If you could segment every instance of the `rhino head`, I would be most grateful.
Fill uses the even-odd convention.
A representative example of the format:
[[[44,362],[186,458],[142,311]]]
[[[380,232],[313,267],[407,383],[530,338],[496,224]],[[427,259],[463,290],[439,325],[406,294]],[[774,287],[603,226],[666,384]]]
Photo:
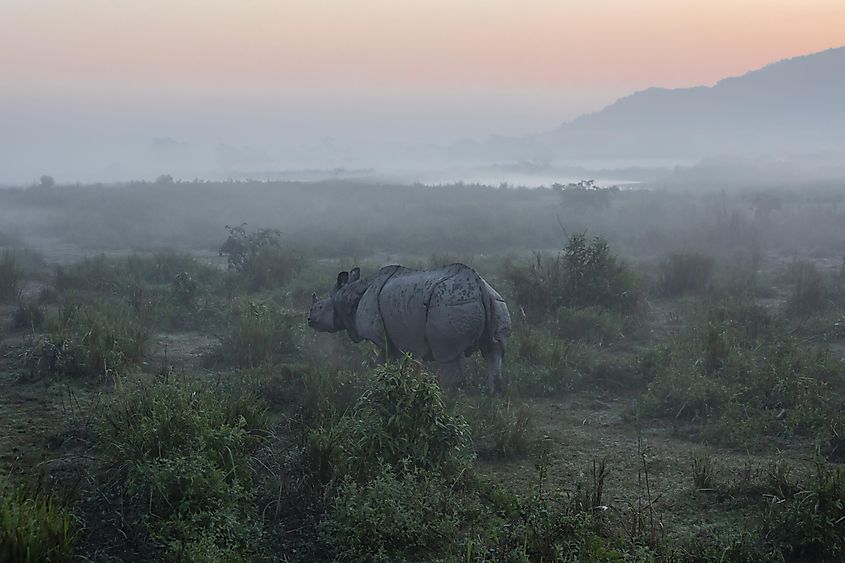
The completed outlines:
[[[360,278],[360,269],[356,267],[349,272],[343,271],[338,274],[336,283],[326,298],[318,298],[317,294],[313,293],[307,321],[309,326],[319,332],[337,332],[343,330],[349,330],[354,340],[354,316],[358,301],[366,289],[364,282]]]

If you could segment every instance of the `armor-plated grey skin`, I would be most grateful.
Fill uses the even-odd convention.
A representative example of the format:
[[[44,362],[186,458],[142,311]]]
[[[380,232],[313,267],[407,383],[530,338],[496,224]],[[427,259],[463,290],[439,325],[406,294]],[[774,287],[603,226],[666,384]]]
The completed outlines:
[[[440,268],[422,271],[395,265],[385,267],[369,278],[362,279],[358,268],[338,274],[337,281],[328,298],[320,299],[313,293],[308,319],[308,325],[320,332],[336,332],[345,329],[353,341],[367,340],[379,347],[385,360],[407,352],[420,359],[437,362],[445,376],[454,384],[464,380],[460,358],[481,350],[487,366],[487,387],[491,394],[501,383],[501,368],[507,340],[511,332],[510,316],[504,299],[473,269],[463,264],[454,264]]]

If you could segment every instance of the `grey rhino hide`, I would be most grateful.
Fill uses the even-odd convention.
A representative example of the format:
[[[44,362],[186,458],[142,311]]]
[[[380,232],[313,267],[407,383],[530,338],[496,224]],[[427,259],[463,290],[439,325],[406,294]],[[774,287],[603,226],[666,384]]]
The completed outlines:
[[[408,352],[421,359],[449,362],[459,358],[461,354],[469,355],[480,347],[490,318],[485,301],[486,290],[496,304],[502,299],[473,269],[461,264],[454,264],[446,267],[425,271],[413,270],[399,266],[389,266],[379,271],[370,281],[369,286],[359,301],[355,317],[355,325],[358,336],[382,345],[386,343],[385,335],[396,350]],[[502,300],[502,309],[495,311],[502,317],[495,319],[501,327],[489,327],[488,336],[495,337],[497,331],[504,341],[509,333],[510,324],[506,306]]]

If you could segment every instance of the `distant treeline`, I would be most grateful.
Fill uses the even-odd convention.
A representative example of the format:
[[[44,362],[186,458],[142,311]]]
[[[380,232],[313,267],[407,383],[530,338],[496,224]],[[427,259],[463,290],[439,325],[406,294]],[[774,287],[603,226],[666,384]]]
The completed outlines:
[[[608,190],[499,188],[460,184],[440,186],[377,184],[337,180],[318,182],[170,182],[109,185],[53,186],[0,190],[0,238],[47,239],[91,248],[140,250],[167,247],[216,250],[225,236],[224,226],[248,223],[249,228],[279,228],[285,241],[316,257],[428,254],[442,252],[477,254],[560,248],[567,235],[583,231],[606,238],[624,256],[655,257],[684,246],[718,255],[749,251],[833,255],[845,251],[845,186],[824,186],[774,190],[758,189],[696,192],[661,189]]]

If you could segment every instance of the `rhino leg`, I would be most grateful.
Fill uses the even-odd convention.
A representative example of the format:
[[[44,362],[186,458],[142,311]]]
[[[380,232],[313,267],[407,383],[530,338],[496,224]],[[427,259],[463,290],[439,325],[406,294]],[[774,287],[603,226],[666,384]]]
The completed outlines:
[[[504,387],[501,373],[504,350],[502,345],[498,342],[494,342],[482,349],[482,355],[485,359],[487,375],[487,391],[491,396],[498,389],[502,391]]]
[[[462,366],[459,358],[453,359],[455,360],[444,362],[438,362],[438,370],[442,385],[445,387],[453,390],[456,389],[464,384],[464,375]]]

